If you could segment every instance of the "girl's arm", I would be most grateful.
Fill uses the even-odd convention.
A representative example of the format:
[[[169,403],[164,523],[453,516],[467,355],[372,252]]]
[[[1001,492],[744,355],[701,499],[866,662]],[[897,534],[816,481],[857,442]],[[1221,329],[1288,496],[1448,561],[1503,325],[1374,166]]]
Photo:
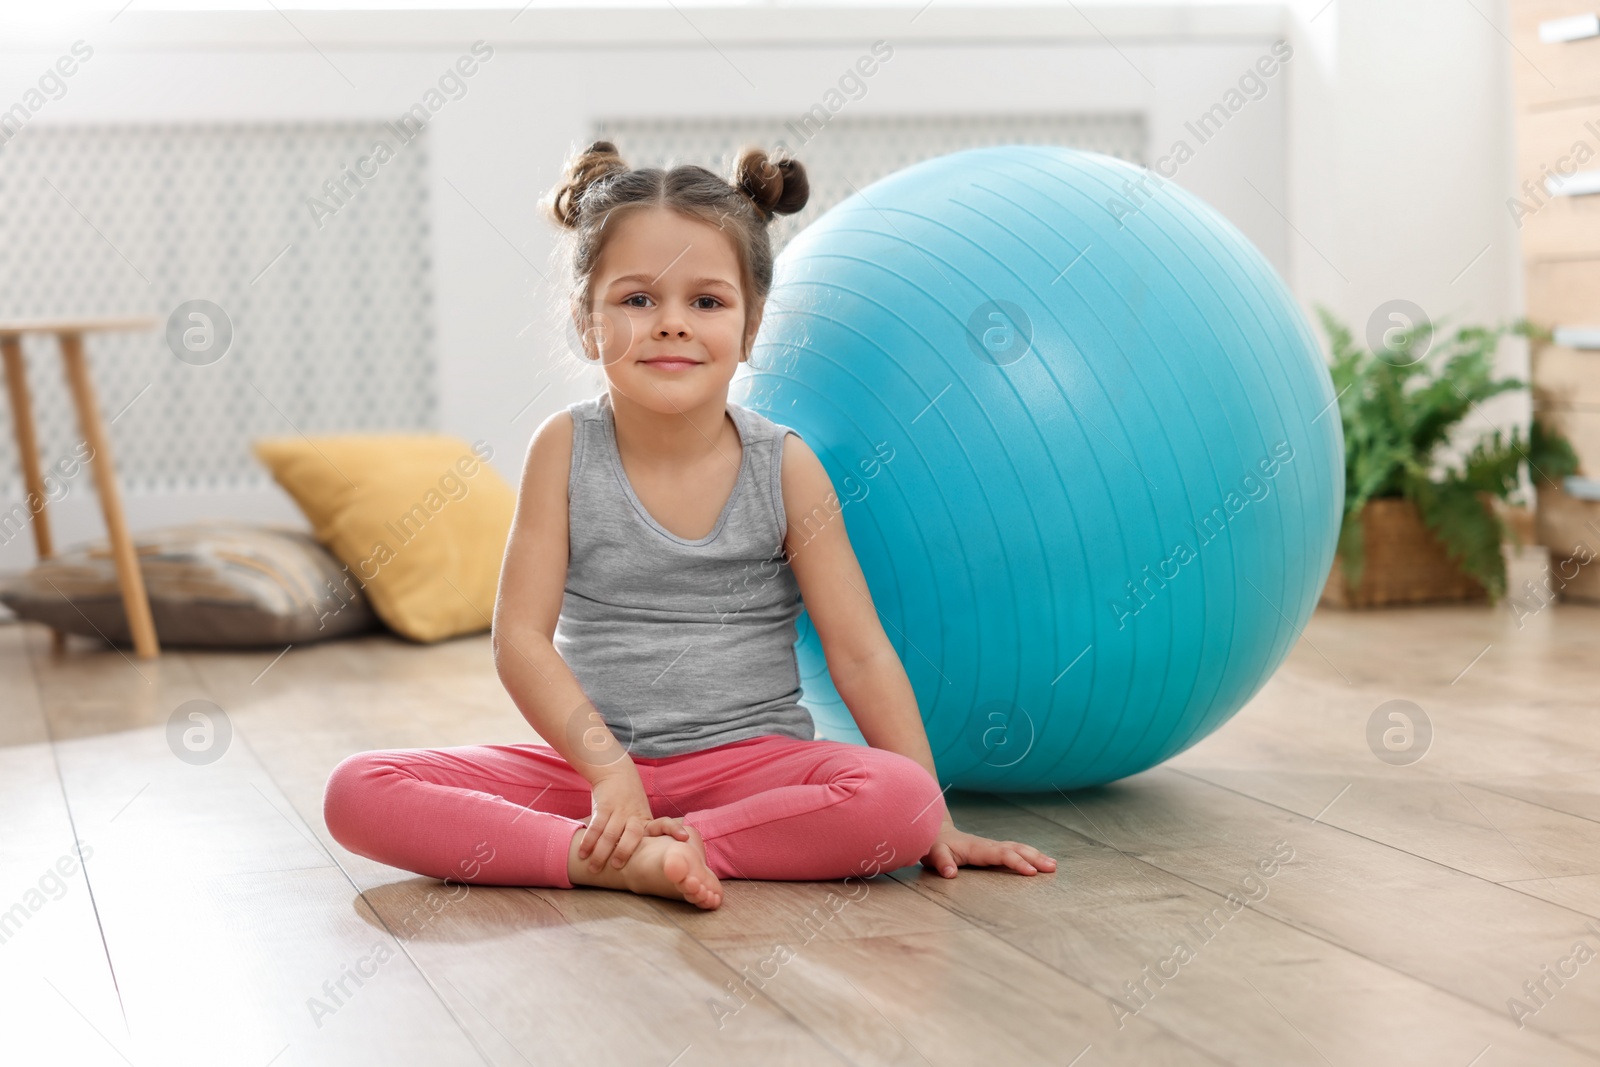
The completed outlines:
[[[869,746],[903,754],[923,766],[937,782],[938,776],[913,689],[898,656],[885,633],[845,528],[842,505],[820,460],[798,435],[785,437],[781,479],[787,526],[785,548],[810,620],[821,641],[830,676]],[[951,878],[962,862],[980,866],[1005,865],[1026,874],[1055,871],[1055,861],[1031,846],[1011,841],[997,842],[958,831],[944,805],[938,840],[923,862]]]
[[[937,782],[938,775],[916,699],[906,673],[879,620],[867,584],[845,530],[842,505],[820,460],[798,435],[785,438],[781,477],[787,525],[785,548],[808,615],[821,640],[830,676],[869,746],[903,754],[923,766]],[[947,809],[942,822],[952,824]]]
[[[550,416],[536,431],[529,447],[499,580],[492,627],[492,649],[498,676],[525,718],[543,740],[592,783],[610,775],[637,771],[622,745],[617,741],[552,643],[567,580],[569,539],[567,497],[573,430],[570,413],[563,411]]]

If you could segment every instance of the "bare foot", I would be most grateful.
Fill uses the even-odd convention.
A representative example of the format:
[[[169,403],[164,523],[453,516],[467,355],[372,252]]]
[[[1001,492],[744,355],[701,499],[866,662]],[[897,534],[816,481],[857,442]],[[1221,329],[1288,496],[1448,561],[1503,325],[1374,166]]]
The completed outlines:
[[[684,900],[706,910],[718,908],[723,900],[720,882],[706,863],[703,840],[698,830],[691,826],[686,826],[690,840],[684,842],[665,835],[646,837],[639,844],[625,866],[619,869],[609,863],[599,872],[590,871],[588,859],[578,860],[576,851],[581,835],[575,833],[569,856],[569,879],[576,885],[588,885],[627,890],[637,893]]]

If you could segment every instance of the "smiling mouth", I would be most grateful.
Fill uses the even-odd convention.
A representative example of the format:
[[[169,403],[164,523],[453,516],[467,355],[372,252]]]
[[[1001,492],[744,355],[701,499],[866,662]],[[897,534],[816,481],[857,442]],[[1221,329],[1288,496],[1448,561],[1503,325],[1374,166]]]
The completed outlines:
[[[697,361],[691,360],[685,357],[658,357],[642,361],[645,365],[675,370],[679,370],[699,365]]]

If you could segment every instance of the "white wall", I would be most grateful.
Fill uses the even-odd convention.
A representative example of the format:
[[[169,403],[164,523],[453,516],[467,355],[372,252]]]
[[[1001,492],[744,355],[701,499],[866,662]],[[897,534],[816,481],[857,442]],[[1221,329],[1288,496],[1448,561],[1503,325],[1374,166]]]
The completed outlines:
[[[1522,309],[1520,249],[1504,205],[1513,187],[1509,22],[1503,1],[1290,0],[1285,6],[1120,5],[963,11],[936,4],[911,21],[917,8],[769,8],[585,12],[345,13],[293,12],[293,27],[275,13],[145,13],[135,6],[116,19],[9,25],[0,59],[0,101],[10,102],[75,38],[90,40],[97,54],[34,122],[268,120],[390,117],[411,104],[474,39],[490,41],[497,54],[433,120],[433,200],[442,430],[494,442],[501,473],[514,481],[526,439],[541,417],[585,391],[551,368],[560,355],[540,317],[547,303],[538,281],[553,233],[535,206],[592,117],[605,115],[796,114],[813,104],[870,40],[889,39],[897,53],[848,114],[1142,109],[1149,119],[1154,159],[1281,34],[1290,37],[1296,56],[1175,178],[1230,217],[1284,273],[1308,312],[1321,301],[1359,331],[1378,304],[1398,296],[1415,301],[1436,319],[1489,324]],[[292,504],[274,489],[255,495],[134,498],[128,504],[136,529],[206,514],[300,521]],[[58,543],[100,534],[93,498],[78,495],[54,511]],[[0,570],[31,563],[31,545],[21,538],[0,549]],[[1488,407],[1503,424],[1526,416],[1526,397],[1510,396]],[[1525,350],[1508,343],[1504,371],[1525,374]],[[512,423],[511,418],[548,382],[555,382]]]
[[[1289,111],[1289,186],[1295,230],[1289,243],[1290,283],[1307,308],[1323,302],[1362,337],[1369,317],[1386,300],[1410,299],[1444,327],[1501,324],[1524,312],[1520,238],[1504,206],[1514,187],[1514,130],[1508,14],[1504,0],[1336,0],[1292,0],[1291,38],[1306,61],[1295,66]],[[1498,425],[1525,424],[1530,411],[1528,396],[1506,394],[1483,406],[1486,417]],[[1527,379],[1527,345],[1513,338],[1501,348],[1500,372]],[[1485,419],[1471,415],[1461,429],[1474,437],[1489,427]]]
[[[441,430],[494,443],[496,467],[514,484],[530,432],[546,414],[594,389],[568,381],[541,316],[547,303],[539,281],[554,232],[536,206],[595,115],[798,115],[817,101],[873,39],[890,40],[895,56],[843,112],[858,115],[1135,110],[1147,113],[1154,156],[1185,134],[1183,124],[1214,104],[1282,31],[1277,9],[1118,8],[1080,4],[1084,12],[998,9],[977,12],[901,9],[695,9],[632,15],[529,11],[511,21],[511,13],[335,14],[293,12],[293,27],[274,13],[146,13],[132,7],[111,23],[34,27],[21,36],[29,51],[0,54],[0,100],[11,101],[75,38],[90,40],[97,53],[34,122],[304,121],[356,117],[392,118],[411,105],[474,40],[488,40],[496,53],[431,122]],[[1176,179],[1221,209],[1285,272],[1294,263],[1288,228],[1278,213],[1289,200],[1285,167],[1285,77],[1277,77],[1183,168]],[[295,506],[274,487],[259,494],[131,497],[127,504],[134,529],[211,515],[300,523]],[[58,546],[102,534],[93,497],[79,494],[51,510]],[[30,539],[18,538],[0,550],[0,570],[26,566],[33,561]]]

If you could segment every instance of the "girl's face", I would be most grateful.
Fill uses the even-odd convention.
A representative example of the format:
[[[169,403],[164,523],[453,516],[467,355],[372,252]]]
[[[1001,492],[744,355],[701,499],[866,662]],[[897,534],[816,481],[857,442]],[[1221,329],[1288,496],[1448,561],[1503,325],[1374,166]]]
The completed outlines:
[[[599,359],[612,388],[635,402],[664,414],[681,411],[721,398],[725,403],[727,387],[759,324],[759,314],[752,316],[748,332],[737,256],[729,237],[716,227],[663,208],[645,208],[624,215],[600,257],[592,284],[594,307],[588,321],[578,323],[588,356]]]

